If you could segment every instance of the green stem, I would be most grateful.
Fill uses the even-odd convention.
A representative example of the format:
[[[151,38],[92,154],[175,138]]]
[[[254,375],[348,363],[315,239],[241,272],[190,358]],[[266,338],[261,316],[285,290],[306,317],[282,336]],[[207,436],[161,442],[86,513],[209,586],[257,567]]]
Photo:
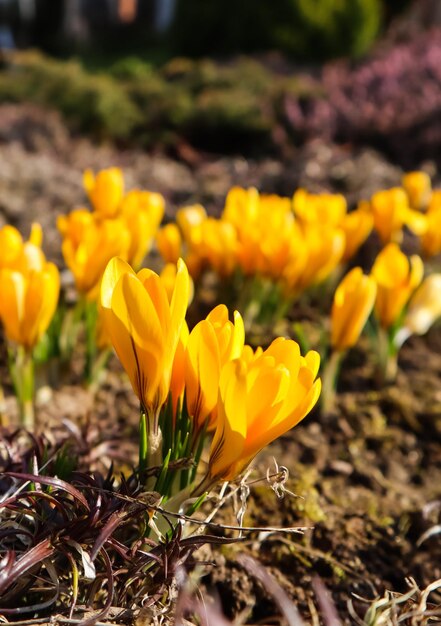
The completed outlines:
[[[339,351],[332,351],[330,354],[326,363],[322,377],[322,387],[321,398],[320,398],[323,414],[328,415],[334,408],[335,404],[337,381],[342,357],[344,353]]]
[[[94,382],[95,366],[97,359],[96,326],[97,324],[97,306],[95,302],[90,302],[85,299],[83,304],[84,310],[85,329],[86,337],[86,349],[85,372],[85,377],[88,384],[90,385]]]
[[[163,464],[162,433],[157,422],[157,418],[153,419],[145,410],[141,409],[139,428],[139,468],[140,480],[144,480],[146,469],[153,467],[159,467]],[[145,483],[146,489],[153,489],[156,478],[154,476]]]
[[[15,363],[11,368],[13,380],[19,408],[20,422],[21,426],[29,430],[33,430],[35,425],[34,406],[35,377],[34,374],[34,363],[31,349],[26,349],[22,346],[18,346],[16,353]]]
[[[380,327],[378,331],[379,380],[380,384],[384,384],[395,381],[398,367],[398,350],[395,344],[393,334],[387,329]]]
[[[61,359],[63,363],[68,363],[71,361],[74,350],[78,342],[79,335],[81,330],[84,311],[84,298],[79,298],[73,309],[69,309],[65,308],[62,313],[62,319],[60,323],[60,333],[58,341],[58,347]]]

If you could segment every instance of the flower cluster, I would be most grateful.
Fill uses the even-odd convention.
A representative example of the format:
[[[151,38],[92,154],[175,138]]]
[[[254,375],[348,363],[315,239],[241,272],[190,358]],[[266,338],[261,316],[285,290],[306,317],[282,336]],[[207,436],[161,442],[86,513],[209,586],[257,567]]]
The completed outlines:
[[[423,171],[412,171],[403,176],[402,186],[376,192],[368,202],[364,201],[360,202],[357,211],[366,211],[372,214],[374,226],[383,245],[393,242],[400,244],[403,239],[403,230],[406,228],[419,238],[422,253],[427,257],[438,255],[441,251],[441,190],[432,190],[430,177]]]
[[[398,244],[391,242],[386,245],[376,257],[369,275],[364,275],[361,267],[355,267],[347,273],[335,291],[331,314],[331,327],[330,348],[324,374],[324,383],[322,403],[326,411],[332,407],[338,371],[342,357],[347,350],[356,344],[367,321],[372,312],[374,316],[374,328],[373,337],[380,376],[383,381],[392,380],[396,377],[398,351],[411,334],[424,334],[441,314],[441,274],[432,274],[424,279],[424,263],[418,255],[413,255],[409,258],[402,252]]]
[[[47,261],[41,247],[42,231],[38,224],[33,224],[30,239],[24,243],[21,235],[14,227],[7,225],[0,229],[0,316],[8,340],[22,346],[27,350],[32,350],[47,329],[57,307],[60,285],[59,271],[53,263]]]
[[[124,181],[122,172],[117,168],[111,168],[106,170],[102,170],[95,176],[91,170],[84,172],[84,186],[92,206],[92,212],[85,208],[74,209],[68,216],[58,216],[58,228],[63,238],[62,251],[66,264],[73,274],[78,291],[90,298],[96,298],[101,277],[109,260],[115,256],[122,257],[135,267],[139,267],[150,248],[164,213],[164,199],[160,194],[147,191],[133,190],[124,195]]]
[[[144,464],[161,464],[174,453],[170,441],[181,432],[183,450],[190,455],[199,452],[207,432],[213,434],[206,476],[195,492],[200,492],[219,480],[232,479],[242,471],[262,447],[297,424],[314,407],[320,392],[320,381],[316,378],[319,367],[319,355],[312,351],[302,357],[298,344],[291,340],[277,339],[265,350],[259,348],[255,351],[246,344],[242,317],[236,312],[231,323],[225,305],[216,307],[188,333],[185,320],[188,300],[189,279],[186,264],[179,259],[174,289],[170,302],[160,277],[151,270],[143,269],[137,273],[121,259],[115,257],[107,266],[101,286],[101,300],[106,328],[140,402],[146,437]],[[172,403],[172,433],[166,420],[171,411],[167,401],[170,393]],[[177,487],[174,481],[169,486],[169,495],[173,494]],[[182,487],[182,479],[176,484]]]
[[[246,189],[235,187],[227,195],[224,209],[219,219],[208,217],[204,207],[197,205],[181,208],[176,215],[176,223],[169,223],[158,232],[157,241],[158,249],[166,263],[175,262],[179,256],[183,256],[192,276],[198,280],[206,269],[213,270],[224,283],[231,282],[230,294],[236,292],[247,300],[241,304],[244,310],[251,307],[262,309],[266,300],[275,299],[278,303],[291,302],[307,289],[324,281],[341,265],[352,257],[369,235],[373,222],[372,216],[362,209],[348,213],[345,197],[339,195],[323,194],[313,195],[300,188],[292,198],[259,194],[255,188]]]
[[[33,364],[52,358],[67,363],[79,343],[84,365],[84,380],[95,389],[113,346],[140,401],[139,477],[148,489],[154,489],[167,497],[201,495],[219,480],[231,480],[242,472],[261,448],[294,426],[313,409],[320,394],[319,366],[323,382],[323,411],[331,409],[338,372],[347,351],[355,346],[367,324],[373,344],[373,355],[382,382],[395,378],[399,349],[411,334],[424,334],[441,314],[441,273],[429,273],[418,253],[408,257],[401,248],[406,230],[419,239],[422,257],[441,253],[441,191],[432,189],[430,178],[423,171],[405,174],[400,187],[379,191],[349,212],[345,197],[339,194],[314,194],[299,188],[291,198],[261,194],[255,189],[231,188],[219,218],[210,217],[200,204],[178,209],[175,220],[159,228],[164,211],[164,199],[159,194],[136,190],[125,192],[121,170],[113,168],[94,174],[87,170],[84,175],[84,185],[93,209],[79,208],[58,219],[64,259],[74,278],[78,297],[72,307],[64,300],[57,306],[60,287],[59,269],[47,261],[41,247],[42,229],[34,224],[28,242],[9,224],[0,229],[0,317],[8,343],[11,370],[24,424],[32,425]],[[310,304],[318,300],[329,319],[318,345],[310,346],[299,324],[283,323],[285,337],[277,337],[264,350],[256,339],[247,346],[245,338],[250,321],[273,319],[303,298]],[[370,268],[346,267],[374,229],[378,235],[371,243],[382,246]],[[192,298],[201,304],[201,288],[209,285],[208,272],[217,276],[215,302],[204,301],[204,319],[186,315]],[[159,274],[141,264],[154,241],[165,263]],[[291,337],[293,328],[304,352]],[[325,288],[312,290],[326,281]]]
[[[29,241],[24,242],[22,236],[13,226],[5,225],[0,231],[0,317],[9,346],[11,368],[11,372],[19,403],[21,418],[24,423],[30,426],[33,420],[33,368],[32,351],[47,330],[56,310],[59,296],[60,284],[59,271],[53,263],[47,261],[41,248],[42,232],[39,225],[33,224]]]

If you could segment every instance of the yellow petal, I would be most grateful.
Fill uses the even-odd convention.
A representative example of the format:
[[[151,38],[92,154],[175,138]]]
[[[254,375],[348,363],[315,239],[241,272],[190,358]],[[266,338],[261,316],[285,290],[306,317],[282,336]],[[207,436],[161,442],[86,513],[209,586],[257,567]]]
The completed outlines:
[[[217,403],[219,387],[220,367],[220,360],[218,342],[212,325],[207,320],[203,320],[194,327],[188,339],[185,360],[185,379],[187,410],[189,414],[196,421],[198,429],[202,428],[205,421],[213,410]]]
[[[361,268],[355,267],[343,279],[335,292],[331,315],[331,345],[337,350],[343,351],[355,345],[372,310],[375,300],[377,288],[374,277],[364,276]]]
[[[28,277],[24,308],[25,312],[22,321],[22,344],[31,349],[36,344],[46,331],[52,319],[57,307],[60,287],[59,271],[53,263],[47,263],[43,271],[31,271]]]
[[[17,269],[20,262],[23,249],[23,240],[21,235],[15,227],[9,225],[5,225],[0,230],[0,268]]]
[[[242,457],[247,428],[246,401],[247,394],[246,383],[246,368],[239,359],[226,364],[222,370],[220,379],[217,424],[210,451],[209,471],[212,478],[229,480],[235,476],[234,465]]]
[[[179,338],[183,321],[184,321],[188,305],[190,284],[188,272],[187,268],[183,260],[179,258],[177,265],[177,270],[175,286],[173,292],[170,305],[170,319],[171,321],[169,343],[169,349],[174,355]]]
[[[26,282],[24,276],[18,272],[6,269],[1,271],[0,276],[0,298],[1,306],[0,311],[7,338],[20,344],[22,343],[22,338],[21,325],[24,313],[24,306],[26,290]]]
[[[110,309],[103,308],[105,326],[118,356],[130,378],[133,387],[145,409],[155,412],[166,399],[168,392],[168,386],[165,391],[163,383],[164,369],[163,364],[165,352],[165,341],[157,314],[147,292],[137,277],[129,273],[124,273],[114,288]],[[106,311],[110,312],[109,316]]]
[[[101,305],[105,308],[110,309],[113,292],[117,283],[123,274],[127,273],[135,275],[134,270],[124,261],[120,258],[114,257],[108,263],[103,275],[101,283]]]

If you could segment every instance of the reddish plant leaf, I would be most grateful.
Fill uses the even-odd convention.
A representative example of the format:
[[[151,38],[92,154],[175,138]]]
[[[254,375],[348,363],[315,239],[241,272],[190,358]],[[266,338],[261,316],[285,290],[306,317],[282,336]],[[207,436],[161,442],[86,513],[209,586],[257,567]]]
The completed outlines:
[[[45,559],[51,556],[55,553],[55,548],[51,546],[49,539],[45,539],[32,548],[27,552],[18,560],[14,564],[9,570],[8,575],[0,586],[0,594],[2,593],[12,586],[20,576],[40,563]]]
[[[54,477],[40,476],[26,473],[6,472],[3,475],[19,479],[20,480],[33,482],[50,486],[64,491],[68,493],[77,500],[89,511],[90,508],[86,499],[81,492],[80,492],[72,485],[58,478]]]

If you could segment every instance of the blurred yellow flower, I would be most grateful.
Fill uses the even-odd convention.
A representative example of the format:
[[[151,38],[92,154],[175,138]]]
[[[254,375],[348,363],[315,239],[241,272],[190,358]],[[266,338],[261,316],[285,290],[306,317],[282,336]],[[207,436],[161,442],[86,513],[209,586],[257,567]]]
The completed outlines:
[[[176,263],[167,263],[162,269],[159,276],[166,291],[169,300],[170,302],[174,292],[176,281],[178,269]],[[194,284],[190,275],[189,277],[189,290],[188,288],[189,296],[188,305],[190,305],[193,299],[194,295]]]
[[[373,227],[373,218],[370,212],[361,209],[357,209],[345,215],[339,225],[345,235],[345,249],[341,261],[344,263],[351,259],[356,253],[360,247],[366,240],[371,232]]]
[[[127,229],[130,234],[130,242],[127,261],[134,267],[139,269],[144,258],[151,248],[152,244],[165,210],[165,203],[164,198],[160,194],[147,191],[132,190],[122,200],[119,216],[124,220]]]
[[[279,277],[288,260],[293,246],[292,241],[295,236],[297,227],[292,213],[290,199],[274,195],[260,195],[255,188],[245,189],[238,187],[233,187],[228,193],[224,210],[222,216],[222,221],[231,225],[236,230],[236,260],[232,257],[246,275],[258,274],[262,276],[277,278]]]
[[[340,225],[347,211],[347,205],[345,197],[340,194],[332,194],[326,193],[316,194],[312,194],[301,188],[294,193],[293,200],[293,209],[296,216],[302,223],[311,224],[316,224],[321,227],[330,226],[336,227]]]
[[[309,413],[316,403],[320,393],[320,379],[316,380],[320,359],[318,353],[311,351],[302,358],[298,344],[291,340],[278,338],[263,352],[259,351],[257,358],[252,358],[250,351],[246,350],[243,357],[227,363],[221,371],[216,428],[211,447],[209,463],[209,480],[213,482],[219,480],[231,480],[241,473],[253,458],[262,448],[294,426]]]
[[[156,234],[156,245],[161,256],[165,263],[172,263],[176,264],[177,260],[182,256],[182,239],[180,231],[178,227],[175,223],[169,223],[162,227]]]
[[[27,350],[31,350],[46,331],[56,310],[59,295],[60,281],[58,269],[54,264],[44,261],[41,267],[31,268],[24,272],[8,269],[0,269],[0,313],[6,335],[9,340],[22,346]]]
[[[375,305],[375,314],[383,328],[388,329],[399,319],[411,295],[421,282],[424,274],[423,262],[419,256],[414,255],[409,258],[402,252],[397,244],[391,242],[379,253],[374,263],[371,273],[377,284],[377,293]]]
[[[0,269],[9,269],[23,272],[35,266],[39,268],[46,262],[45,256],[41,250],[42,238],[42,230],[40,224],[34,222],[31,227],[31,233],[28,241],[24,242],[21,234],[16,228],[10,225],[3,226],[0,230]]]
[[[207,214],[204,208],[200,205],[194,205],[180,208],[176,214],[176,222],[180,230],[185,241],[189,246],[200,243],[200,227],[207,217]]]
[[[192,245],[191,252],[199,258],[199,264],[202,266],[207,265],[213,269],[221,276],[228,276],[233,272],[236,266],[237,244],[237,236],[235,228],[232,224],[213,218],[208,218],[201,223],[200,230],[200,242],[198,246]]]
[[[303,227],[304,246],[306,253],[306,257],[302,269],[297,278],[296,284],[292,286],[294,292],[299,293],[314,284],[317,284],[325,280],[334,271],[341,261],[345,248],[345,233],[339,228],[333,228],[319,229],[315,226],[311,224]]]
[[[429,202],[431,194],[431,180],[428,174],[422,171],[412,171],[404,175],[402,179],[402,185],[408,196],[410,205],[413,209],[420,210],[424,210],[427,206]]]
[[[14,227],[10,225],[5,225],[0,230],[0,268],[12,268],[20,263],[23,247],[23,239],[19,231]]]
[[[225,200],[225,206],[222,215],[222,219],[232,224],[238,229],[242,229],[247,225],[252,224],[258,216],[259,210],[260,198],[258,190],[254,188],[245,189],[241,187],[235,186],[230,189]]]
[[[124,221],[120,219],[101,219],[85,209],[76,209],[66,216],[58,216],[57,225],[63,237],[62,252],[66,264],[73,274],[78,291],[86,295],[90,298],[94,298],[102,276],[107,264],[113,256],[118,255],[127,259],[130,242],[130,234]]]
[[[95,175],[92,170],[88,169],[83,173],[83,184],[92,205],[95,211],[105,218],[114,217],[118,211],[124,194],[124,181],[122,172],[119,168],[113,167],[108,169],[104,169],[100,171]]]
[[[376,193],[371,197],[370,206],[374,221],[374,226],[384,244],[391,242],[401,243],[402,238],[402,230],[405,225],[417,235],[423,234],[427,227],[424,215],[410,208],[408,198],[406,193],[403,188],[396,187],[387,190],[383,190]],[[365,203],[360,203],[363,208]]]
[[[435,256],[441,252],[441,190],[437,190],[433,192],[426,214],[427,226],[426,232],[422,234],[420,241],[422,250],[425,256]]]
[[[113,258],[108,264],[103,276],[101,287],[101,301],[104,324],[117,354],[130,379],[133,388],[139,399],[144,412],[153,419],[157,431],[157,419],[159,410],[166,401],[169,394],[173,363],[186,313],[188,301],[188,273],[184,262],[179,260],[174,292],[170,304],[165,289],[159,276],[151,270],[143,269],[136,274],[128,264],[119,258]]]
[[[355,345],[373,308],[376,296],[377,286],[373,277],[364,275],[360,267],[355,267],[346,275],[337,287],[334,297],[331,314],[331,346],[338,351],[343,351]]]

